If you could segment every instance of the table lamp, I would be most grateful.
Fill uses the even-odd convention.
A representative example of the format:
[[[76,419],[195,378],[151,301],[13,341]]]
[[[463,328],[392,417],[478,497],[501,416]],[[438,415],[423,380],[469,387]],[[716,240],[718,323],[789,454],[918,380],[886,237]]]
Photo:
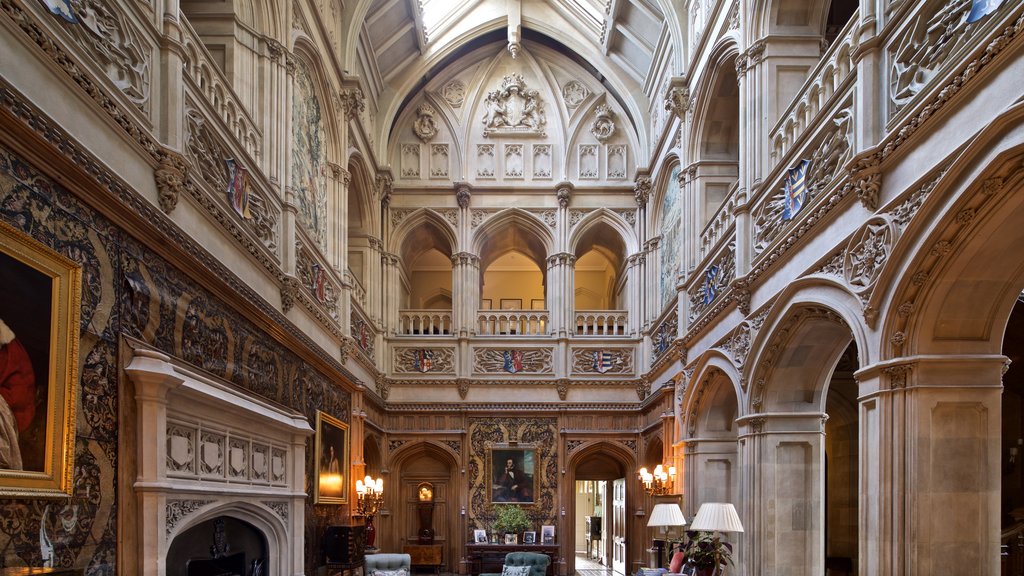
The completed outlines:
[[[647,525],[649,527],[660,527],[662,535],[666,535],[670,527],[683,526],[687,523],[678,503],[657,503],[651,511]],[[657,564],[662,565],[662,548],[659,542],[652,542],[652,548],[657,548]]]
[[[714,540],[715,562],[715,570],[718,571],[721,565],[720,552],[721,545],[718,533],[743,532],[744,530],[733,504],[729,503],[704,503],[700,507],[690,526],[690,530],[697,531],[712,532]]]

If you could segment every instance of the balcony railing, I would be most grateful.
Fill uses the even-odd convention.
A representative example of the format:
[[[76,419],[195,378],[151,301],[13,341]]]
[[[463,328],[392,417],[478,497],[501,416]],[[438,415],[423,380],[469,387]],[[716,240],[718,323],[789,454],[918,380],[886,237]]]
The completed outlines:
[[[856,24],[860,20],[858,11],[853,16],[815,68],[809,75],[800,91],[770,133],[769,137],[772,144],[771,158],[773,166],[780,161],[810,127],[816,125],[815,121],[822,112],[830,108],[828,104],[836,93],[842,91],[847,81],[855,71],[851,55],[857,47]]]
[[[701,234],[701,241],[699,258],[702,259],[717,245],[719,241],[727,232],[731,233],[735,220],[734,211],[736,206],[738,186],[738,181],[730,187],[723,202],[705,226]]]
[[[183,16],[180,20],[182,26],[184,54],[183,63],[184,78],[190,80],[212,109],[220,118],[236,140],[253,159],[259,160],[261,151],[262,136],[248,112],[234,92],[229,81],[215,64],[198,34]]]
[[[628,311],[624,310],[577,310],[575,314],[575,334],[579,336],[622,336],[626,335],[628,320]]]
[[[547,335],[547,327],[549,323],[549,313],[545,310],[478,310],[477,335],[532,336]]]
[[[399,334],[404,335],[429,336],[437,336],[450,335],[452,328],[452,312],[448,310],[423,309],[400,310],[399,317]]]

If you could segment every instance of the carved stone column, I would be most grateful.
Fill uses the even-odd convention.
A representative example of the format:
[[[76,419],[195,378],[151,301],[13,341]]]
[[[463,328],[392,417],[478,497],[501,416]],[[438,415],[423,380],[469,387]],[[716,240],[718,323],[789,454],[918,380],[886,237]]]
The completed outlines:
[[[476,331],[476,319],[480,298],[480,261],[479,256],[466,252],[460,252],[452,255],[451,260],[453,267],[453,310],[453,331],[461,338],[467,338]]]
[[[549,313],[549,324],[546,331],[564,339],[570,331],[574,331],[575,321],[574,288],[575,255],[565,252],[550,255],[547,260],[547,282],[546,307]]]
[[[860,575],[905,574],[908,566],[916,574],[999,574],[1001,454],[1001,394],[1006,358],[1000,355],[951,355],[902,358],[871,366],[858,372],[860,453],[874,456],[860,459],[859,539]]]
[[[287,151],[291,137],[287,129],[291,111],[288,106],[290,102],[288,93],[289,79],[285,55],[288,49],[275,39],[268,39],[266,43],[266,57],[264,69],[265,92],[267,99],[263,112],[264,142],[263,140],[262,167],[272,183],[280,187],[277,192],[283,195],[283,187],[287,182],[284,177],[288,160]]]
[[[383,300],[382,323],[384,337],[397,333],[400,326],[399,319],[401,302],[400,291],[400,256],[386,251],[382,251],[381,258],[381,265],[383,270],[384,296]]]
[[[740,419],[743,469],[741,482],[747,485],[739,511],[745,531],[738,541],[745,547],[750,546],[741,572],[754,576],[777,574],[800,576],[824,574],[824,422],[827,416],[821,413],[779,413],[775,414],[757,414]]]

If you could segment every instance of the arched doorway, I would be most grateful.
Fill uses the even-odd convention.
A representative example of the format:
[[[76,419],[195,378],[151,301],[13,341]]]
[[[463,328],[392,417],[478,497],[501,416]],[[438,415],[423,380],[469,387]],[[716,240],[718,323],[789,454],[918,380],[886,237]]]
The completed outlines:
[[[634,545],[628,542],[627,527],[626,479],[636,463],[632,454],[619,445],[608,442],[600,442],[581,447],[569,460],[567,489],[563,489],[563,498],[571,505],[562,529],[564,534],[562,548],[568,560],[567,572],[571,574],[585,567],[610,569],[617,574],[626,574]],[[588,534],[586,530],[588,516],[591,527],[600,524],[599,530]]]
[[[393,537],[390,550],[401,551],[404,546],[420,544],[419,536],[425,523],[434,531],[432,543],[442,548],[442,561],[441,572],[457,572],[457,561],[461,556],[460,547],[463,541],[459,512],[460,484],[457,477],[459,468],[455,456],[446,448],[432,442],[418,442],[405,445],[392,457],[390,469],[400,471],[397,478],[392,478],[393,492],[386,494],[392,511],[391,524]],[[421,510],[425,503],[420,501],[420,488],[428,483],[432,490],[432,498],[429,514]]]

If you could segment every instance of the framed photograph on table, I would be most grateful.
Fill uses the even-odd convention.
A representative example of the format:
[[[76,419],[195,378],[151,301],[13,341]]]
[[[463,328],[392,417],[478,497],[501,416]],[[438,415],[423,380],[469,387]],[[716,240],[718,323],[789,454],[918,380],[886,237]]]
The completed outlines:
[[[527,531],[523,533],[523,544],[536,544],[536,531]]]
[[[517,544],[517,540],[518,534],[508,533],[504,535],[504,544],[509,545],[513,545]]]
[[[77,263],[8,225],[0,223],[0,497],[58,497],[71,495],[75,437],[75,413],[82,272]]]
[[[541,529],[541,543],[546,544],[554,544],[555,533],[555,529],[554,525],[543,525]]]
[[[474,535],[474,543],[487,543],[488,541],[486,530],[482,529],[474,529],[473,533]]]
[[[535,448],[509,447],[492,447],[488,455],[488,476],[491,480],[489,493],[491,503],[507,503],[530,504],[535,503],[536,493],[536,464],[537,452]]]
[[[316,449],[317,459],[315,504],[342,504],[347,503],[347,484],[345,473],[348,469],[348,425],[336,418],[326,413],[318,411],[317,416],[316,439]]]

